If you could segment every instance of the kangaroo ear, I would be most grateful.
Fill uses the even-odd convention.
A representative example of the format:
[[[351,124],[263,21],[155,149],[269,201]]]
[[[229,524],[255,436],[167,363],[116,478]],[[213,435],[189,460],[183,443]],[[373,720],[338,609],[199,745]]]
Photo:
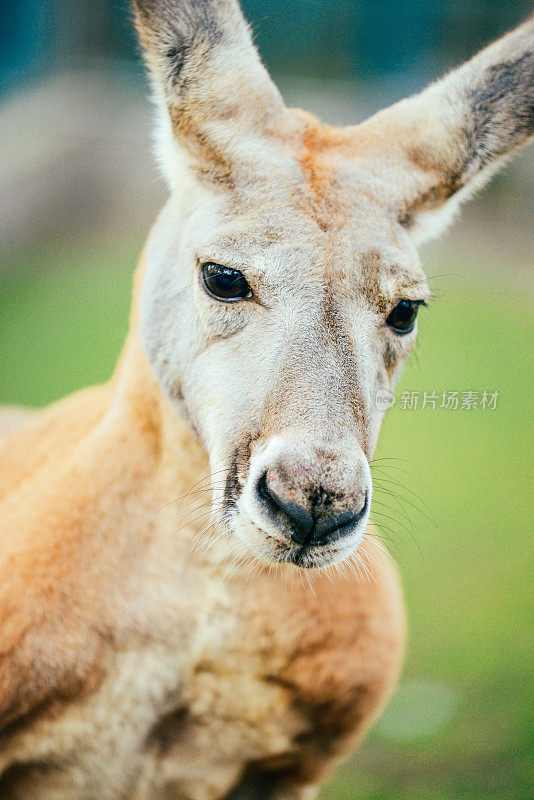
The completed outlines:
[[[393,160],[397,210],[400,221],[413,232],[418,242],[439,234],[452,218],[460,203],[486,182],[505,160],[507,155],[528,141],[534,135],[534,15],[521,26],[482,51],[470,61],[418,95],[403,101],[376,115],[359,127],[364,140],[391,166]]]
[[[259,130],[284,104],[260,61],[251,39],[250,32],[236,0],[134,0],[136,26],[153,82],[157,101],[164,112],[160,142],[165,170],[175,174],[177,160],[179,172],[183,170],[183,156],[185,151],[188,166],[216,181],[232,182],[232,164],[240,147],[239,142]]]

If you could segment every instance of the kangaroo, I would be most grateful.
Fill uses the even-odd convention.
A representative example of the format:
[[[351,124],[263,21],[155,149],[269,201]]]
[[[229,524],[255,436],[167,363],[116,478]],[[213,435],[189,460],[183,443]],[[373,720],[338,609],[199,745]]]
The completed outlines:
[[[372,400],[377,390],[392,390],[416,338],[418,309],[430,296],[415,245],[444,229],[458,206],[534,133],[534,17],[416,97],[401,102],[357,126],[338,130],[299,110],[287,109],[259,60],[237,0],[135,0],[136,25],[153,82],[159,117],[159,155],[171,193],[149,236],[136,277],[129,335],[112,379],[33,414],[6,413],[0,457],[0,797],[9,800],[311,800],[335,764],[356,746],[394,688],[404,647],[405,627],[398,576],[368,520],[373,497],[370,464],[384,411]]]

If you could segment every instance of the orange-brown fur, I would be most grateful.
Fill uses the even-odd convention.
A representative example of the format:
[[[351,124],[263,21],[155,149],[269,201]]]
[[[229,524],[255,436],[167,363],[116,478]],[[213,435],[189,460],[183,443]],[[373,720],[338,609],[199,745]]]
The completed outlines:
[[[172,420],[144,359],[133,330],[115,377],[109,385],[84,391],[41,412],[4,442],[1,452],[2,474],[2,554],[0,692],[3,748],[16,764],[31,763],[40,743],[31,739],[33,730],[88,702],[104,681],[117,649],[127,646],[129,636],[157,636],[157,628],[130,631],[124,608],[117,608],[112,598],[117,585],[133,601],[132,584],[141,581],[153,542],[155,521],[164,503],[182,495],[208,472],[206,460],[192,433]],[[399,612],[397,581],[386,559],[374,552],[367,566],[373,580],[326,576],[314,578],[313,587],[265,571],[246,584],[238,573],[226,582],[239,610],[230,646],[208,642],[197,656],[189,692],[217,703],[218,685],[227,679],[261,698],[262,686],[270,687],[285,713],[296,713],[295,749],[275,754],[274,763],[287,769],[298,782],[317,784],[330,763],[347,749],[375,715],[394,682],[402,649],[403,623]],[[264,709],[259,705],[249,724],[260,724],[272,701]],[[10,770],[0,788],[16,784],[20,770]],[[167,536],[172,535],[177,515],[171,515]],[[116,524],[126,514],[126,531]],[[127,533],[135,519],[135,535]]]
[[[400,299],[421,303],[429,295],[411,238],[423,212],[444,212],[449,197],[489,174],[487,164],[527,140],[531,96],[532,20],[422,95],[390,108],[358,127],[338,131],[301,112],[287,110],[256,56],[237,4],[231,0],[135,0],[137,25],[157,89],[163,118],[162,147],[172,195],[155,226],[137,274],[129,336],[111,382],[77,394],[29,417],[8,410],[0,425],[0,800],[118,800],[126,797],[138,800],[312,800],[331,766],[356,743],[383,705],[397,678],[404,642],[403,607],[396,573],[368,524],[369,464],[382,418],[369,401],[374,388],[391,389],[415,340],[415,327],[402,337],[386,321]],[[315,492],[332,512],[359,510],[357,526],[324,543],[319,536],[300,562],[285,563],[298,552],[284,516],[267,517],[258,486],[260,467],[301,511]],[[247,273],[255,292],[243,302],[225,305],[201,287],[199,264],[228,257]],[[357,547],[362,573],[350,572],[345,562]],[[303,566],[326,566],[339,561],[339,571],[306,573]],[[503,80],[517,101],[515,107],[502,89]],[[221,498],[231,525],[219,517]]]

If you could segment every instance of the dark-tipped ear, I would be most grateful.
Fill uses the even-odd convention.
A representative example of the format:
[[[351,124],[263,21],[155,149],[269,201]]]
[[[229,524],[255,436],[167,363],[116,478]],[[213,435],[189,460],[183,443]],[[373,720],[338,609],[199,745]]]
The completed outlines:
[[[262,125],[283,106],[281,98],[260,61],[251,39],[250,32],[236,0],[134,0],[136,25],[153,81],[158,103],[166,111],[162,134],[165,163],[171,153],[169,138],[186,148],[195,168],[217,179],[230,180],[232,148],[239,138],[261,130]],[[173,172],[175,165],[164,163],[165,168]]]
[[[399,219],[420,241],[440,233],[451,218],[459,203],[468,197],[488,179],[512,151],[529,141],[534,134],[534,15],[522,25],[481,52],[471,60],[417,96],[407,99],[376,115],[361,126],[361,131],[388,162],[395,161],[398,184],[396,189]]]

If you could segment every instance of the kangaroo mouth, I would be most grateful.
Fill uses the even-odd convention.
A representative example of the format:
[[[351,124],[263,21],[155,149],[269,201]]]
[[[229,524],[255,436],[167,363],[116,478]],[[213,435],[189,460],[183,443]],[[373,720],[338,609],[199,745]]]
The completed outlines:
[[[302,569],[309,570],[325,568],[341,561],[348,557],[357,548],[351,547],[345,547],[341,549],[333,549],[323,545],[317,545],[313,546],[303,546],[292,548],[288,548],[285,556],[276,559],[277,563],[285,564],[289,564]]]
[[[300,544],[293,541],[286,532],[256,521],[243,509],[238,500],[225,505],[224,515],[225,523],[231,535],[236,537],[240,545],[239,550],[245,561],[251,558],[265,566],[284,565],[304,570],[320,570],[344,561],[355,554],[364,537],[366,525],[358,525],[356,529],[328,541],[317,541]]]
[[[306,486],[306,492],[300,494],[301,505],[276,493],[276,486],[267,486],[267,475],[273,475],[269,470],[284,451],[284,441],[280,438],[251,457],[251,447],[254,437],[246,437],[234,451],[225,480],[221,508],[226,527],[236,546],[246,558],[253,557],[266,565],[283,564],[307,570],[324,568],[351,557],[362,542],[368,521],[372,482],[368,484],[358,495],[351,491],[352,485],[342,481],[349,470],[337,467],[336,452],[332,453],[325,465],[312,449],[307,461],[302,459],[298,450],[296,464],[298,471],[275,472],[274,476],[287,476],[299,487]],[[331,480],[339,472],[340,482]],[[282,482],[282,491],[288,486]]]

